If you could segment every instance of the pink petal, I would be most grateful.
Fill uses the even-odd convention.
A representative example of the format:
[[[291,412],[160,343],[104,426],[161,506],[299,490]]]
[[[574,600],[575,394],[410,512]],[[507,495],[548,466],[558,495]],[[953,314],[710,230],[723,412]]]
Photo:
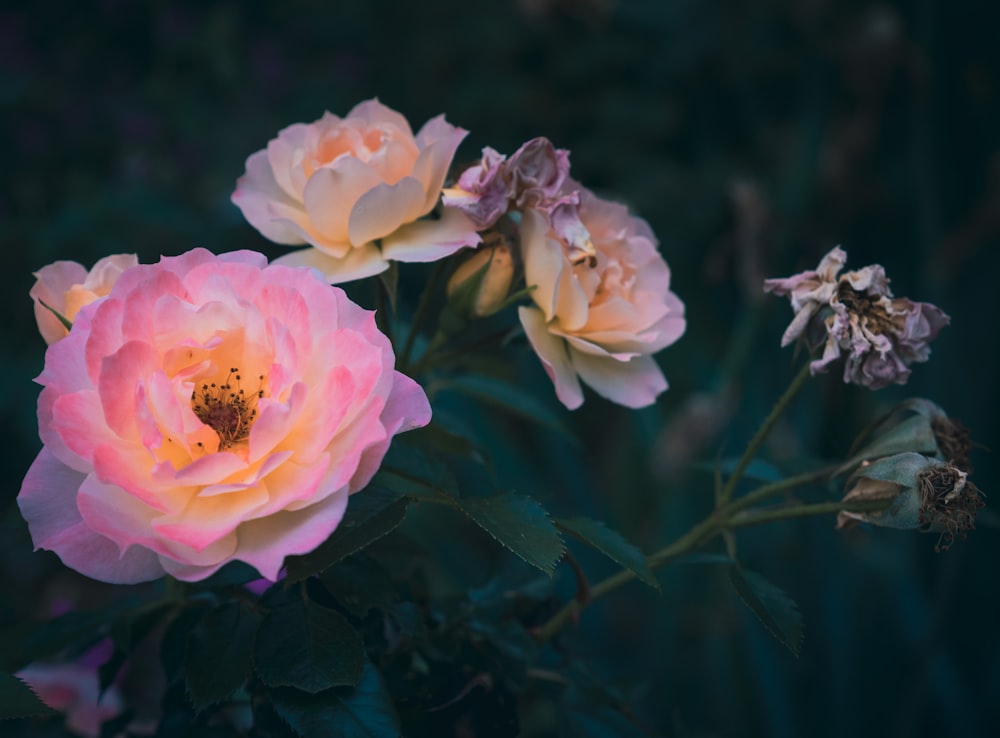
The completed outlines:
[[[573,352],[572,357],[573,366],[579,374],[580,379],[602,396],[618,404],[631,408],[641,408],[655,403],[657,396],[667,389],[668,385],[661,371],[651,356],[640,356],[625,362],[578,352]]]

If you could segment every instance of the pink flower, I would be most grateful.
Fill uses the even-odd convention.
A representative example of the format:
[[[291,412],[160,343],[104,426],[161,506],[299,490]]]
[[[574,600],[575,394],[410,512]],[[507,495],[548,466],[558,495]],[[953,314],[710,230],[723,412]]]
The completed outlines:
[[[34,663],[17,672],[17,676],[29,685],[46,705],[65,714],[66,726],[70,732],[90,738],[99,737],[102,724],[120,714],[123,708],[121,695],[116,685],[112,685],[101,695],[99,682],[98,667],[111,657],[112,646],[110,640],[105,639],[75,662],[45,663]]]
[[[309,244],[313,247],[278,258],[277,263],[316,268],[335,284],[376,274],[388,268],[389,261],[434,261],[479,241],[471,222],[458,211],[446,208],[440,220],[417,221],[437,206],[445,176],[460,142],[467,132],[446,122],[443,115],[428,121],[415,136],[405,118],[375,99],[358,104],[343,119],[328,112],[312,124],[294,124],[282,130],[265,148],[248,157],[245,172],[231,198],[251,224],[267,238],[283,245]]]
[[[823,355],[810,364],[812,374],[825,373],[831,364],[841,358],[845,357],[844,382],[878,389],[893,383],[905,384],[911,372],[909,364],[928,360],[930,353],[929,343],[951,319],[933,304],[914,302],[905,298],[893,298],[883,267],[876,265],[838,275],[846,262],[847,254],[837,246],[825,256],[816,270],[808,270],[792,277],[765,280],[764,291],[789,297],[795,316],[783,335],[781,345],[785,346],[803,336],[811,325],[826,333]]]
[[[484,148],[480,163],[465,170],[454,188],[443,190],[443,204],[462,210],[481,229],[488,228],[511,209],[535,208],[546,210],[559,198],[569,173],[569,154],[567,150],[556,149],[548,139],[540,137],[526,142],[508,159],[490,147]]]
[[[25,478],[18,500],[36,547],[54,550],[69,567],[98,580],[126,583],[150,580],[167,573],[189,582],[207,577],[229,561],[243,560],[274,581],[286,556],[310,551],[330,535],[342,518],[349,496],[369,482],[395,434],[429,422],[429,402],[418,384],[393,370],[394,358],[389,340],[376,329],[373,316],[308,270],[269,265],[259,253],[238,252],[217,256],[201,249],[124,271],[106,298],[81,310],[68,337],[50,346],[40,378],[39,427],[44,446]]]
[[[36,282],[28,294],[34,301],[35,317],[41,334],[45,341],[50,344],[63,338],[68,334],[68,329],[51,310],[57,311],[71,322],[82,307],[108,294],[121,272],[139,262],[134,254],[119,254],[101,258],[89,272],[79,263],[71,261],[59,261],[44,267],[34,274]]]
[[[536,306],[519,308],[520,319],[529,340],[551,378],[560,401],[572,410],[584,402],[580,381],[614,402],[634,408],[650,405],[668,385],[652,354],[675,342],[685,331],[684,305],[670,289],[670,270],[656,248],[656,240],[645,221],[630,215],[624,206],[597,198],[587,190],[580,189],[552,210],[551,218],[541,210],[525,210],[521,226],[521,240],[527,285],[535,287],[530,294]]]

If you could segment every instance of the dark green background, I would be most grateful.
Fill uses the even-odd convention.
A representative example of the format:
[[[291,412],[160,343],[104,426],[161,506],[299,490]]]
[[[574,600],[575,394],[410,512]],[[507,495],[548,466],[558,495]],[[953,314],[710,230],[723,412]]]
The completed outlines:
[[[439,112],[471,132],[459,155],[471,160],[485,144],[509,153],[526,138],[543,134],[572,152],[573,176],[598,191],[629,203],[656,231],[689,315],[687,336],[659,356],[672,386],[656,409],[631,414],[592,396],[573,420],[582,441],[576,448],[538,432],[518,448],[498,429],[496,452],[514,483],[560,510],[601,516],[651,551],[685,529],[708,504],[705,475],[665,470],[663,459],[694,432],[682,423],[695,392],[717,397],[726,386],[739,414],[691,452],[696,460],[712,459],[721,445],[736,454],[794,371],[791,353],[777,348],[790,312],[785,301],[760,296],[759,280],[811,267],[834,245],[843,245],[853,267],[884,263],[898,295],[935,302],[953,317],[928,364],[916,366],[909,386],[876,392],[842,386],[837,375],[811,383],[767,449],[772,458],[835,457],[864,423],[908,393],[929,396],[966,424],[985,447],[999,448],[997,281],[1000,276],[1000,48],[995,3],[966,1],[895,3],[823,0],[579,0],[226,3],[6,3],[0,13],[0,253],[4,254],[2,403],[3,619],[25,614],[53,589],[51,558],[34,555],[11,502],[38,443],[33,378],[44,360],[27,297],[32,271],[58,258],[90,263],[109,253],[135,251],[146,261],[201,245],[217,251],[250,248],[280,254],[247,225],[228,199],[246,158],[289,123],[310,121],[375,95],[418,125]],[[827,519],[740,533],[740,557],[795,597],[806,617],[808,637],[796,661],[743,610],[718,567],[689,565],[669,570],[660,599],[633,587],[586,613],[580,631],[605,674],[648,679],[652,688],[636,711],[669,736],[977,736],[1000,732],[1000,663],[997,516],[987,508],[978,531],[946,553],[934,554],[934,537],[888,531],[835,534]],[[998,481],[993,456],[981,449],[974,456],[977,484],[990,496]],[[540,391],[551,393],[540,370],[530,366]],[[596,576],[605,563],[586,558]]]

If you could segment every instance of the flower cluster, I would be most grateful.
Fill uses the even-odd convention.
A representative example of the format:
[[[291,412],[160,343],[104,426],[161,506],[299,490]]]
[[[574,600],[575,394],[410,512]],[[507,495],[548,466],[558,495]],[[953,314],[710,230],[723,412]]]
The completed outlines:
[[[582,381],[604,397],[630,408],[651,405],[668,384],[651,355],[679,339],[686,327],[683,304],[670,289],[670,271],[646,222],[630,214],[624,206],[600,199],[569,177],[569,155],[546,139],[538,137],[524,144],[507,159],[491,148],[484,149],[480,163],[462,172],[455,187],[444,191],[443,203],[461,210],[481,228],[491,228],[502,218],[518,214],[520,253],[533,305],[519,307],[520,323],[553,383],[559,400],[571,410],[583,404]]]
[[[837,360],[845,358],[843,381],[877,389],[893,384],[905,384],[910,374],[911,363],[926,361],[930,354],[929,344],[949,321],[949,317],[934,305],[893,297],[883,267],[876,265],[840,274],[846,262],[847,254],[837,246],[824,257],[817,268],[786,278],[765,280],[764,291],[789,297],[795,316],[782,337],[782,347],[807,336],[809,327],[820,325],[825,332],[825,346],[821,357],[811,363],[812,374],[824,372]]]

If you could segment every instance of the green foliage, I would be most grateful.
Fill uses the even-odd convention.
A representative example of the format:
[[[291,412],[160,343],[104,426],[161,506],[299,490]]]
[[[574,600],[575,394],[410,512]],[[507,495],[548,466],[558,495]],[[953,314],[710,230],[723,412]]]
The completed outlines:
[[[254,640],[262,619],[261,615],[244,602],[227,602],[208,612],[193,629],[187,640],[184,655],[184,671],[189,692],[195,708],[200,710],[211,704],[224,700],[244,685],[251,672],[254,649]]]
[[[502,493],[491,497],[463,498],[457,502],[463,512],[498,541],[528,563],[551,575],[564,552],[564,543],[547,512],[539,503],[528,497],[511,493]]]
[[[313,694],[336,686],[354,686],[360,677],[364,661],[364,645],[358,633],[342,615],[309,599],[302,590],[302,597],[291,597],[266,615],[258,632],[255,650],[255,669],[262,682],[271,687],[292,687]]]
[[[642,581],[654,588],[659,590],[659,583],[647,565],[645,557],[640,550],[615,531],[610,529],[600,521],[582,517],[569,519],[557,519],[556,523],[559,528],[569,533],[595,548],[623,567],[632,571]]]
[[[14,675],[0,672],[0,719],[37,717],[57,714],[57,712],[42,702],[35,693],[25,682]]]
[[[563,414],[538,397],[530,391],[502,379],[478,374],[466,374],[460,376],[450,377],[446,380],[438,380],[429,388],[429,392],[442,391],[453,391],[467,395],[500,408],[508,412],[557,431],[568,438],[575,438],[566,425]]]
[[[804,635],[804,623],[797,606],[785,593],[758,573],[743,569],[735,564],[729,567],[730,580],[743,601],[757,617],[767,630],[795,655],[799,655]]]
[[[401,734],[393,704],[380,674],[370,661],[364,661],[356,686],[347,688],[332,688],[312,694],[290,689],[275,690],[271,695],[273,707],[280,717],[302,738],[326,738],[330,736],[341,738],[398,738]]]
[[[344,518],[330,537],[312,552],[302,556],[290,557],[287,561],[287,578],[289,583],[295,583],[309,576],[323,571],[332,565],[369,545],[398,527],[405,515],[408,500],[399,493],[370,484],[364,491],[351,497]]]

